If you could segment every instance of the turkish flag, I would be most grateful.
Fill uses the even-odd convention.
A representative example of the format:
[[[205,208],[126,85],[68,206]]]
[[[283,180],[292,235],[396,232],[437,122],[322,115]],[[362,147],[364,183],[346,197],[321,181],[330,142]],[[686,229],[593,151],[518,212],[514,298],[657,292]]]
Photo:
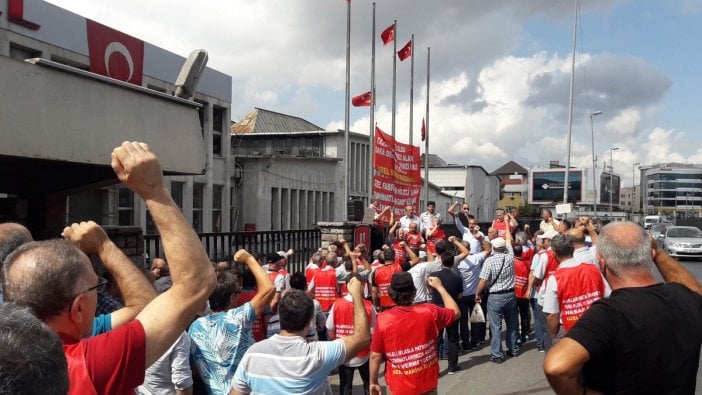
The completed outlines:
[[[395,32],[395,24],[393,24],[382,32],[380,36],[382,40],[384,45],[386,45],[394,40]]]
[[[352,98],[352,102],[353,106],[358,107],[367,106],[371,106],[372,104],[372,95],[370,91],[359,95]]]
[[[91,20],[86,20],[90,67],[90,71],[99,74],[137,85],[142,85],[144,52],[144,42],[136,38]]]
[[[422,121],[421,132],[421,141],[425,141],[426,133],[425,125],[425,121],[424,117]]]
[[[404,47],[397,52],[400,61],[404,61],[404,60],[412,55],[413,49],[413,44],[411,39]]]

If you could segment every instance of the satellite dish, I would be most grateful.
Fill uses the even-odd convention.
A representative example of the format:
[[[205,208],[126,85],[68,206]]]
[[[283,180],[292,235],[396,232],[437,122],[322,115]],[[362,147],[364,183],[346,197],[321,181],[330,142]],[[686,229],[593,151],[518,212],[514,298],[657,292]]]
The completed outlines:
[[[203,49],[197,49],[193,51],[185,62],[175,82],[175,95],[182,98],[189,99],[194,97],[197,86],[206,66],[208,59],[207,51]]]

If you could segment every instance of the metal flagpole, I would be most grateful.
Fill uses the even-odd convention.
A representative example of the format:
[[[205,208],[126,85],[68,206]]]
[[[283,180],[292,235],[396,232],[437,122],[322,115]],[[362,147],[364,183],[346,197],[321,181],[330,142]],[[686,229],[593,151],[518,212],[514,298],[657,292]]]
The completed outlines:
[[[391,134],[394,140],[396,132],[395,124],[396,110],[396,73],[397,51],[397,20],[394,20],[393,29],[393,77],[392,100],[392,105]]]
[[[567,137],[566,164],[564,179],[563,203],[568,204],[568,197],[569,175],[571,152],[572,125],[573,109],[574,81],[576,47],[578,11],[578,0],[575,0],[575,17],[573,29],[573,45],[572,56],[571,75],[570,86],[569,109],[568,134]]]
[[[376,12],[376,4],[375,1],[372,5],[372,46],[371,69],[371,94],[370,119],[369,135],[370,159],[368,187],[368,194],[369,204],[373,193],[374,159],[374,113],[376,97],[375,86],[375,48],[376,22],[375,18]]]
[[[424,122],[425,134],[425,158],[424,162],[425,166],[425,205],[429,200],[429,183],[428,179],[429,173],[428,157],[429,151],[429,104],[430,82],[430,46],[427,49],[427,78],[426,85],[427,83],[426,96],[425,123]]]
[[[410,97],[409,118],[409,143],[411,147],[413,144],[413,91],[414,69],[414,33],[411,36],[411,49],[412,53],[411,60],[410,86]]]
[[[346,51],[346,80],[344,130],[344,175],[343,179],[344,187],[344,196],[342,212],[344,213],[343,219],[345,222],[348,218],[349,183],[349,160],[349,128],[350,98],[350,44],[351,2],[347,0],[347,28]]]

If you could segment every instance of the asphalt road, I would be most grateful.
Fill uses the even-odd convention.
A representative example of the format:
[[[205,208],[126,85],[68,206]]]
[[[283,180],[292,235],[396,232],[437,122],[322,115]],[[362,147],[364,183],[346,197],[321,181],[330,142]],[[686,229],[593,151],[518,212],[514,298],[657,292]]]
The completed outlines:
[[[487,394],[491,395],[524,394],[553,394],[543,373],[542,366],[544,354],[537,351],[534,340],[530,340],[520,349],[520,353],[517,357],[509,358],[503,363],[498,365],[489,361],[490,357],[489,344],[485,343],[479,350],[458,356],[461,371],[454,375],[446,375],[447,361],[440,361],[439,394]],[[702,283],[702,261],[685,261],[681,263]],[[362,394],[360,375],[356,374],[354,380],[354,394]],[[334,393],[339,393],[338,380],[338,375],[331,375],[329,379]],[[696,394],[702,394],[702,370],[698,369]],[[380,382],[384,387],[384,380]]]

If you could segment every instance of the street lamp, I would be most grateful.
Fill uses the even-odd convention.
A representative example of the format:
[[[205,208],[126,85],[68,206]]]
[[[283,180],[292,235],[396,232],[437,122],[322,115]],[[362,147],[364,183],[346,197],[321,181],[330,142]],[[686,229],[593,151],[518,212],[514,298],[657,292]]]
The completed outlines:
[[[610,149],[610,184],[609,205],[609,211],[610,221],[613,214],[613,171],[614,173],[613,164],[613,151],[617,150],[620,148],[618,147],[614,147]]]
[[[598,115],[602,115],[602,111],[595,111],[590,114],[591,133],[592,141],[592,180],[594,192],[593,206],[594,212],[594,217],[597,217],[597,192],[596,179],[595,181],[596,175],[596,162],[594,140],[594,136],[593,117]]]
[[[636,185],[635,178],[635,167],[641,164],[637,162],[632,165],[632,184],[631,205],[631,209],[632,219],[633,221],[634,207],[635,186]]]

